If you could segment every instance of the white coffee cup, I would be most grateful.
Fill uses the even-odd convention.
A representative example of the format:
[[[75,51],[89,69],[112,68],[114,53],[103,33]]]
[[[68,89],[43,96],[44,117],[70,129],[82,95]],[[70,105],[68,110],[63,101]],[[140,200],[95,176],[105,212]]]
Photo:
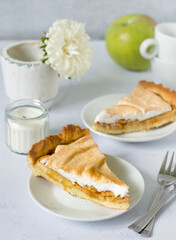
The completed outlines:
[[[170,87],[168,88],[172,89],[176,90],[176,61],[172,61],[164,60],[160,58],[156,57],[154,57],[151,62],[151,69],[153,80],[153,81],[157,83],[161,83],[166,87]]]
[[[147,59],[151,59],[155,57],[156,56],[161,59],[166,60],[172,61],[176,61],[176,23],[171,23],[165,23],[157,24],[155,27],[155,39],[147,39],[142,42],[140,46],[140,52],[143,57]],[[149,52],[146,51],[152,46],[153,46],[153,49]]]

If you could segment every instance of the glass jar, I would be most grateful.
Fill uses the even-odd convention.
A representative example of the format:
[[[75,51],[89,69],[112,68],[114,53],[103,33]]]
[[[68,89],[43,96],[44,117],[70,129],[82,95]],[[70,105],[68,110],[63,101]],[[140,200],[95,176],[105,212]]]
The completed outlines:
[[[27,154],[31,148],[33,144],[39,141],[44,138],[48,135],[49,127],[49,120],[48,111],[44,104],[38,100],[32,100],[25,99],[21,100],[18,100],[11,103],[6,107],[5,112],[6,135],[6,142],[8,147],[14,152],[22,154]]]

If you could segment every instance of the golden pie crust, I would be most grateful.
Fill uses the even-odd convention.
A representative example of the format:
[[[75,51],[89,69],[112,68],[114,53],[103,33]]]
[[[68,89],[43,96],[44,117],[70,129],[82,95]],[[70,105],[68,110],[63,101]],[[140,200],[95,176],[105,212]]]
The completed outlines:
[[[116,209],[128,209],[130,200],[127,196],[122,198],[119,196],[115,197],[113,193],[109,191],[99,192],[93,187],[86,186],[82,187],[76,183],[77,184],[72,184],[72,182],[64,177],[56,171],[41,163],[42,160],[47,158],[51,160],[57,154],[59,154],[59,149],[57,152],[58,145],[64,145],[73,144],[77,142],[80,142],[87,138],[90,139],[90,133],[88,129],[82,129],[78,126],[68,125],[62,128],[62,133],[54,136],[49,136],[37,143],[33,145],[30,151],[29,151],[27,159],[28,165],[32,170],[32,172],[35,176],[39,176],[43,177],[52,183],[67,191],[69,193],[74,196],[77,196],[84,199],[90,200],[98,204],[108,207]],[[93,171],[89,171],[88,174],[95,175],[95,179],[98,178],[97,175],[100,175],[101,180],[107,181],[106,176],[107,175],[111,181],[123,186],[128,186],[118,179],[107,167],[107,173],[101,179],[101,172],[96,172],[94,168]],[[106,167],[103,164],[103,172]],[[64,148],[62,146],[62,151]]]
[[[93,124],[92,128],[97,131],[98,131],[109,134],[120,134],[133,132],[138,131],[146,131],[153,128],[157,128],[165,125],[172,122],[176,121],[176,91],[172,91],[168,88],[164,88],[162,84],[155,84],[154,82],[150,82],[143,80],[138,83],[138,84],[152,92],[157,95],[171,106],[171,111],[162,114],[142,121],[137,120],[131,121],[133,120],[120,120],[115,123],[111,124],[97,122]]]

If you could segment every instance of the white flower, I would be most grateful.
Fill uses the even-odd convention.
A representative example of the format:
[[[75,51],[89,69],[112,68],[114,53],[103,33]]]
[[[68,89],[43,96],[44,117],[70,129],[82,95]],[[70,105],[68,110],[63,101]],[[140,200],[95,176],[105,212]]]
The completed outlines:
[[[46,52],[45,55],[46,60],[45,63],[51,66],[54,70],[58,72],[58,74],[62,75],[66,78],[71,77],[77,77],[78,79],[90,68],[92,61],[92,49],[88,42],[90,38],[85,32],[85,25],[76,21],[73,21],[65,19],[63,20],[56,20],[53,24],[49,29],[49,31],[46,35],[46,39],[44,43],[46,46],[44,51]]]

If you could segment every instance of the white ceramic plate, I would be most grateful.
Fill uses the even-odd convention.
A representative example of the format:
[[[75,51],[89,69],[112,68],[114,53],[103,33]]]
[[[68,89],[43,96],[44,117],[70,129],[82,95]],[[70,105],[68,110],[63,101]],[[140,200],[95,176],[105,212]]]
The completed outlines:
[[[144,190],[144,181],[142,176],[138,170],[134,166],[122,159],[106,154],[107,160],[108,165],[119,178],[128,184],[130,188],[129,193],[131,201],[130,202],[130,208],[127,210],[116,210],[107,208],[91,202],[87,200],[85,200],[72,196],[63,190],[42,178],[31,175],[29,179],[29,191],[32,198],[40,207],[53,214],[66,219],[81,221],[98,221],[107,219],[115,217],[124,214],[135,206],[141,198],[143,194]]]
[[[84,123],[91,131],[99,135],[110,138],[122,141],[129,142],[143,142],[155,140],[160,139],[167,136],[172,133],[176,130],[176,122],[167,125],[156,129],[152,129],[148,131],[144,132],[137,132],[119,135],[115,135],[102,133],[94,130],[92,129],[92,125],[98,113],[99,113],[106,108],[107,108],[113,105],[117,104],[120,98],[121,98],[128,94],[110,94],[112,95],[108,95],[97,98],[90,102],[83,108],[81,116]]]

